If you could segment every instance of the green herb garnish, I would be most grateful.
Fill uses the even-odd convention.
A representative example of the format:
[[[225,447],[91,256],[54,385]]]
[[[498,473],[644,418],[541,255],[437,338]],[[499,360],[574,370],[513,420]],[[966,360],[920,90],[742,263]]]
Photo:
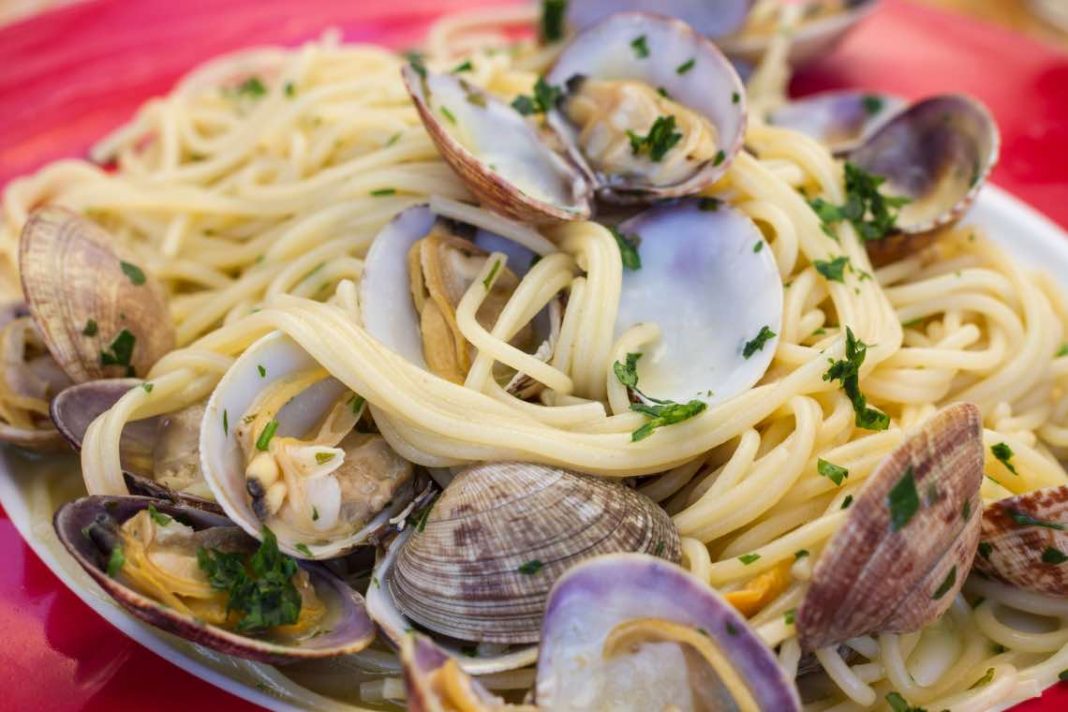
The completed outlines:
[[[125,556],[121,546],[117,542],[110,553],[107,565],[107,573],[110,578],[115,578],[125,563]]]
[[[641,259],[638,249],[641,241],[639,235],[625,235],[616,228],[612,227],[610,230],[618,245],[624,269],[632,271],[638,270],[642,267]]]
[[[788,609],[784,614],[784,620],[787,625],[795,625],[796,608]]]
[[[955,564],[950,570],[943,582],[932,595],[933,600],[938,600],[945,596],[952,588],[956,582],[957,568]]]
[[[457,124],[457,120],[454,114],[445,106],[441,106],[439,109],[442,115],[450,122],[455,125]]]
[[[849,263],[849,257],[842,255],[830,261],[816,260],[813,263],[818,273],[830,281],[834,281],[844,283],[844,272],[845,268]]]
[[[98,326],[97,322],[93,319],[88,319],[83,329],[82,334],[85,336],[90,337],[95,336],[98,332]]]
[[[316,452],[315,457],[316,463],[321,465],[327,463],[331,461],[335,458],[335,453],[329,452]]]
[[[994,678],[995,668],[991,667],[986,670],[985,675],[967,689],[973,689],[990,683]]]
[[[848,509],[854,501],[854,498],[852,494],[848,494],[844,499],[840,508],[842,510]]]
[[[810,555],[810,552],[806,549],[802,549],[797,551],[794,555],[795,557],[795,561]]]
[[[911,465],[902,477],[888,493],[887,500],[890,513],[890,523],[893,531],[900,531],[909,522],[919,509],[919,498],[916,488],[913,470]]]
[[[899,693],[893,691],[884,696],[887,702],[893,712],[927,712],[923,708],[911,706]]]
[[[646,35],[642,35],[631,41],[630,45],[636,57],[642,59],[649,57],[650,53],[647,44],[647,39]]]
[[[293,81],[286,81],[283,88],[284,94],[286,98],[293,98],[296,94],[296,87]]]
[[[544,564],[539,559],[534,559],[524,563],[518,567],[517,571],[522,574],[527,575],[535,575],[543,568]]]
[[[740,96],[739,92],[732,92],[732,103],[736,104],[740,102]]]
[[[539,77],[534,86],[532,96],[520,95],[512,101],[511,106],[524,116],[547,112],[556,105],[563,93],[561,88],[547,84],[543,77]]]
[[[817,468],[819,474],[831,480],[836,486],[840,486],[844,479],[848,477],[848,469],[837,465],[820,458],[818,459]]]
[[[874,95],[867,95],[862,98],[862,104],[863,108],[868,115],[873,115],[879,112],[884,107],[884,101],[881,97]]]
[[[657,117],[646,136],[641,136],[631,130],[627,131],[633,155],[638,155],[646,151],[653,162],[659,162],[682,138],[682,133],[676,131],[676,119],[674,115]]]
[[[754,253],[758,253],[762,251],[764,244],[763,240],[759,240],[754,243],[753,250]]]
[[[713,162],[713,166],[718,166],[722,164],[726,157],[725,151],[719,150],[715,156]]]
[[[302,543],[297,543],[294,547],[300,552],[309,558],[313,558],[313,554],[310,549],[306,544]]]
[[[395,188],[382,188],[371,191],[370,194],[373,197],[382,197],[395,195],[397,192]]]
[[[151,382],[145,382],[141,384],[142,389],[147,393],[151,393],[154,388],[154,384]]]
[[[238,96],[248,97],[254,99],[258,99],[266,95],[267,91],[266,87],[262,81],[258,76],[250,76],[239,85],[232,90]]]
[[[745,554],[738,557],[739,561],[745,565],[748,565],[760,559],[762,557],[758,554],[754,553],[748,553],[750,554]]]
[[[1035,526],[1057,530],[1064,530],[1065,526],[1057,523],[1037,519],[1029,515],[1014,509],[1007,509],[1007,513],[1012,520],[1017,524],[1023,526]]]
[[[767,325],[763,326],[755,337],[744,345],[742,352],[743,358],[748,359],[758,351],[762,351],[766,342],[775,337],[776,333],[771,330]]]
[[[496,279],[502,264],[502,260],[498,259],[493,264],[489,272],[483,281],[483,285],[487,291],[491,289]]]
[[[159,512],[154,505],[150,504],[148,507],[148,512],[151,520],[160,526],[167,526],[172,521],[172,517]]]
[[[1068,555],[1054,547],[1048,546],[1043,552],[1041,558],[1043,563],[1054,565],[1058,565],[1068,561]]]
[[[991,543],[985,541],[981,541],[978,545],[978,552],[981,557],[988,560],[993,549],[993,547]]]
[[[455,74],[473,71],[474,67],[470,59],[468,59],[454,67],[451,71],[451,73]]]
[[[641,358],[642,353],[628,353],[626,357],[625,363],[617,361],[613,363],[613,369],[618,381],[623,385],[632,389],[637,389],[638,379],[636,368],[637,361]]]
[[[879,240],[896,230],[897,209],[910,202],[909,198],[902,196],[886,196],[879,192],[879,187],[885,182],[885,178],[867,172],[849,161],[845,163],[846,204],[840,206],[836,206],[818,198],[808,202],[826,224],[832,224],[849,220],[863,241]]]
[[[100,351],[100,361],[103,366],[115,365],[127,367],[127,374],[133,376],[131,362],[132,354],[136,344],[136,338],[129,330],[124,328],[114,338],[106,350]]]
[[[1011,461],[1014,455],[1013,449],[1006,443],[1002,442],[992,446],[991,451],[994,456],[998,460],[1013,474],[1018,474],[1016,468]]]
[[[364,405],[365,399],[361,396],[354,394],[348,402],[351,408],[353,414],[358,414],[360,410]]]
[[[682,75],[686,74],[694,68],[696,62],[695,58],[692,58],[677,67],[676,72],[677,74]]]
[[[267,372],[266,368],[261,364],[257,364],[257,370],[259,374],[260,377],[263,378],[266,376]]]
[[[317,507],[313,506],[312,516],[312,520],[313,522],[318,521],[319,517],[319,513],[317,509]]]
[[[270,442],[274,436],[279,426],[279,422],[273,418],[264,428],[256,442],[256,448],[260,451],[267,451],[269,447]]]
[[[556,42],[563,38],[567,4],[567,0],[543,0],[540,24],[540,37],[543,42]]]
[[[860,391],[859,382],[859,370],[866,356],[867,344],[857,339],[847,326],[845,359],[834,361],[822,379],[826,381],[839,380],[845,393],[852,403],[855,413],[855,424],[861,428],[877,431],[886,430],[889,426],[889,416],[868,406],[866,398]]]
[[[222,423],[224,431],[224,435],[228,435],[228,412],[224,409],[222,417]]]
[[[674,424],[693,418],[707,408],[707,403],[699,400],[692,400],[684,404],[667,401],[650,405],[642,403],[634,403],[629,407],[633,411],[640,412],[652,418],[630,434],[632,442],[640,441],[652,435],[656,428]]]
[[[146,280],[145,274],[141,268],[136,265],[124,261],[120,261],[120,268],[134,286],[140,286],[145,284]]]

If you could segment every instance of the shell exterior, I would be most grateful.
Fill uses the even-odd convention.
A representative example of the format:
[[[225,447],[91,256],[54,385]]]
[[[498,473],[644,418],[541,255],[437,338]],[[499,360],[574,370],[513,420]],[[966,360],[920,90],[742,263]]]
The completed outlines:
[[[789,53],[789,62],[796,67],[811,62],[829,54],[855,26],[876,10],[880,0],[846,0],[847,7],[840,12],[802,24],[793,35]],[[771,39],[769,34],[736,34],[717,39],[717,43],[725,53],[733,59],[756,64],[765,54]]]
[[[655,552],[672,561],[679,561],[680,545],[677,531],[667,514],[647,498],[615,482],[541,465],[497,462],[473,466],[461,471],[436,501],[399,552],[394,567],[382,582],[406,616],[433,632],[462,640],[511,644],[537,642],[546,596],[554,581],[575,563],[599,554],[630,551]]]
[[[813,571],[812,581],[796,614],[796,624],[801,647],[809,651],[873,632],[909,633],[936,619],[951,605],[969,570],[978,544],[980,511],[979,489],[983,475],[982,425],[979,410],[974,404],[961,403],[942,409],[884,459],[860,489],[844,523],[828,543]],[[903,517],[908,508],[909,494],[916,505],[911,515]]]
[[[782,280],[771,249],[766,247],[760,231],[749,217],[725,204],[709,199],[701,201],[691,199],[652,208],[619,225],[617,230],[629,239],[640,239],[641,270],[624,270],[615,332],[617,338],[628,329],[642,322],[657,322],[662,330],[660,339],[637,363],[641,391],[655,397],[683,402],[696,398],[712,403],[724,401],[756,385],[770,365],[778,343],[783,311]],[[765,326],[776,334],[746,356],[746,346]],[[730,305],[730,309],[712,308],[708,305]]]
[[[153,479],[153,456],[165,419],[162,415],[128,423],[124,428],[120,444],[120,450],[126,484],[132,493],[173,501],[216,512],[222,514],[222,510],[211,500],[189,493],[176,491]],[[140,387],[144,382],[137,379],[103,379],[70,386],[50,401],[50,415],[59,432],[75,451],[80,451],[85,434],[92,421],[109,409],[132,388]]]
[[[746,121],[746,92],[741,80],[728,59],[712,43],[683,22],[653,14],[631,12],[614,14],[579,33],[563,51],[546,77],[547,83],[570,90],[586,79],[639,81],[651,87],[665,90],[673,100],[697,113],[715,127],[720,156],[699,166],[688,178],[672,185],[658,186],[649,184],[640,177],[603,175],[596,172],[578,147],[578,132],[558,106],[548,112],[547,122],[568,147],[570,155],[596,186],[600,197],[611,202],[632,203],[695,194],[724,174],[743,144]],[[638,37],[645,37],[646,56],[639,56],[630,45]],[[692,62],[689,69],[681,73],[678,69]]]
[[[866,246],[876,264],[882,264],[913,251],[927,242],[931,232],[954,223],[962,217],[975,199],[997,162],[1000,148],[1000,135],[995,121],[987,108],[975,99],[964,95],[948,94],[928,98],[914,104],[885,123],[849,155],[849,160],[869,172],[886,178],[885,194],[902,195],[912,199],[898,213],[897,225],[902,235],[867,242]]]
[[[244,457],[237,439],[237,424],[263,389],[272,382],[297,372],[315,368],[316,362],[296,342],[282,333],[274,332],[262,338],[244,351],[222,378],[208,401],[201,427],[199,444],[202,472],[216,500],[228,517],[253,537],[259,538],[262,523],[254,511],[246,487]],[[410,483],[401,489],[388,506],[356,532],[337,540],[308,541],[281,520],[273,520],[271,527],[277,537],[279,548],[294,557],[324,559],[337,557],[362,544],[374,542],[389,526],[389,519],[404,509],[411,499],[415,483]],[[325,378],[292,399],[275,417],[279,424],[275,436],[303,434],[320,421],[347,391],[346,386],[334,378]]]
[[[76,383],[97,379],[147,374],[153,364],[175,347],[175,333],[163,290],[151,276],[142,272],[136,279],[124,271],[123,264],[138,270],[137,260],[125,254],[107,232],[92,221],[64,208],[46,207],[31,213],[22,232],[19,250],[19,271],[27,304],[49,351],[63,370]],[[118,355],[120,363],[126,360],[121,351],[125,332],[133,337],[128,365],[105,365],[105,354]]]
[[[431,683],[430,677],[450,660],[451,656],[424,635],[413,633],[405,636],[400,648],[400,656],[404,669],[404,677],[408,694],[407,701],[409,712],[440,712],[449,708],[443,702],[438,692]],[[480,683],[461,672],[463,683],[479,703],[478,712],[486,712],[493,710],[514,709],[505,705],[504,701],[488,692]]]
[[[297,660],[333,657],[357,652],[368,646],[375,636],[374,625],[366,614],[363,597],[321,566],[299,562],[309,575],[317,593],[331,609],[331,629],[319,635],[300,641],[298,645],[285,645],[267,640],[248,637],[186,616],[118,582],[107,574],[108,555],[93,538],[82,532],[103,516],[120,524],[151,504],[159,511],[199,530],[212,527],[233,527],[232,523],[224,517],[208,512],[146,497],[117,497],[89,496],[65,504],[55,513],[53,525],[60,540],[75,559],[106,592],[131,613],[145,622],[198,644],[212,648],[226,654],[276,664]]]
[[[978,571],[1015,586],[1044,594],[1062,596],[1068,595],[1068,486],[1042,489],[992,503],[985,508],[983,513],[978,556],[974,562]]]
[[[801,131],[825,144],[835,155],[847,154],[859,146],[876,130],[887,122],[908,104],[905,100],[892,95],[852,90],[841,90],[822,93],[792,101],[772,111],[768,117],[769,123]]]
[[[567,19],[574,28],[581,30],[619,12],[635,12],[656,13],[674,17],[692,26],[696,31],[709,38],[717,38],[735,31],[743,24],[756,0],[718,0],[714,2],[687,0],[570,0],[567,7]]]
[[[63,440],[60,434],[54,429],[44,427],[38,428],[22,428],[0,420],[0,442],[8,442],[29,449],[48,452],[63,450]],[[0,305],[0,330],[6,329],[13,321],[29,317],[29,312],[25,303],[16,301]]]
[[[668,562],[642,554],[611,554],[590,559],[569,570],[554,586],[547,603],[537,673],[536,700],[540,708],[555,711],[607,709],[623,711],[665,709],[738,709],[716,675],[702,675],[690,670],[687,658],[679,644],[665,643],[640,647],[628,654],[609,659],[603,656],[606,637],[616,626],[637,619],[659,619],[677,623],[707,635],[715,647],[719,649],[753,697],[759,709],[782,711],[800,710],[799,695],[792,681],[786,677],[776,658],[742,616],[714,590],[684,570]]]
[[[533,127],[516,110],[457,76],[432,72],[410,64],[402,69],[403,78],[426,129],[443,157],[482,203],[501,214],[527,223],[538,224],[587,219],[591,213],[591,189],[585,178],[568,160],[554,152]]]

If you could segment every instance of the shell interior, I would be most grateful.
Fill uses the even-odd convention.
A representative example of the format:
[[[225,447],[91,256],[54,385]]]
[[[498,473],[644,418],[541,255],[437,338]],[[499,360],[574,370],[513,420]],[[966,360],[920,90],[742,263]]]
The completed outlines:
[[[698,709],[710,698],[719,703],[710,709],[736,709],[716,675],[694,675],[682,646],[672,642],[645,644],[627,654],[606,658],[603,654],[605,640],[616,626],[635,619],[654,618],[678,623],[705,634],[724,655],[762,710],[800,710],[797,691],[778,664],[774,655],[738,613],[712,589],[676,565],[642,554],[614,554],[591,559],[571,569],[555,584],[547,603],[537,670],[536,701],[541,708],[559,711],[597,708],[617,710]]]
[[[843,90],[823,93],[789,102],[771,112],[768,118],[770,123],[799,131],[820,141],[837,155],[850,152],[906,106],[906,101],[893,95]]]
[[[655,207],[619,225],[620,233],[640,238],[641,269],[624,271],[615,336],[641,322],[657,322],[661,331],[660,340],[637,362],[641,390],[655,397],[683,402],[694,397],[713,403],[724,401],[756,384],[767,370],[777,347],[783,312],[781,278],[771,250],[752,220],[738,211],[714,200],[687,200],[676,204]],[[766,327],[776,334],[757,350],[751,345],[746,358],[747,346]]]
[[[734,32],[743,24],[756,0],[719,0],[713,3],[702,0],[570,0],[567,7],[569,24],[580,30],[598,22],[615,13],[630,11],[653,13],[674,17],[690,25],[698,32],[710,38],[715,38]]]

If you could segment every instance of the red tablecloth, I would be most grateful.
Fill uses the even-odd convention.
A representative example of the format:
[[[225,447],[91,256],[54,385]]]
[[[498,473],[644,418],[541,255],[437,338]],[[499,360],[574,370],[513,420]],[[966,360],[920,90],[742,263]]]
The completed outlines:
[[[447,9],[492,4],[493,0],[232,0],[94,0],[0,30],[0,184],[51,159],[81,153],[96,138],[130,116],[144,98],[165,92],[181,74],[206,57],[254,43],[293,43],[317,35],[325,26],[339,26],[348,38],[403,46],[417,41],[429,18]],[[915,6],[904,0],[887,0],[883,8],[827,59],[798,75],[794,88],[798,93],[858,85],[914,97],[941,91],[966,91],[983,99],[997,116],[1003,135],[1002,160],[993,180],[1068,227],[1068,76],[1068,55],[1003,30]],[[167,663],[117,632],[65,589],[26,546],[0,510],[0,706],[4,709],[107,709],[141,707],[157,710],[241,708],[244,704]],[[1068,709],[1068,690],[1060,686],[1020,708],[1029,712]]]

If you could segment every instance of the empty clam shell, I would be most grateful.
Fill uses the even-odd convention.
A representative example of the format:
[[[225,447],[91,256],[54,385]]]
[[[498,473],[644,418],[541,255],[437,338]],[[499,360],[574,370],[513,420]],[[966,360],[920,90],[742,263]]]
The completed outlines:
[[[197,509],[143,497],[115,497],[89,496],[63,505],[55,514],[54,525],[60,540],[78,562],[112,597],[132,614],[144,621],[195,643],[207,646],[226,654],[273,663],[338,656],[357,652],[367,646],[374,637],[374,626],[366,614],[362,597],[319,565],[300,563],[326,611],[315,630],[300,637],[288,637],[283,632],[262,637],[251,637],[194,618],[138,592],[111,575],[127,563],[122,555],[114,555],[118,526],[151,505],[156,508],[156,516],[168,521],[172,518],[198,531],[219,528],[219,540],[247,539],[249,547],[254,550],[255,541],[248,539],[224,517]]]
[[[616,202],[638,202],[695,194],[724,174],[743,143],[746,120],[745,88],[732,65],[712,43],[683,22],[656,15],[635,12],[614,14],[584,30],[569,43],[545,78],[550,86],[562,88],[563,96],[547,114],[548,123],[568,147],[571,156],[590,178],[602,198]]]
[[[719,0],[715,2],[695,2],[691,0],[570,0],[567,4],[567,19],[573,27],[580,30],[596,23],[615,13],[632,11],[664,15],[676,18],[690,25],[698,32],[707,37],[717,38],[735,31],[743,24],[756,0]]]
[[[132,493],[181,502],[221,513],[221,509],[214,502],[199,470],[198,440],[201,406],[195,406],[187,411],[130,422],[124,427],[120,443],[120,456],[127,485]],[[130,390],[144,385],[140,379],[104,379],[71,386],[58,394],[50,403],[50,414],[60,434],[76,451],[80,450],[86,432],[92,421],[109,409]],[[180,479],[189,483],[176,490]]]
[[[636,244],[642,269],[624,271],[616,327],[616,336],[639,323],[656,322],[661,328],[660,341],[650,347],[637,363],[641,391],[658,398],[684,402],[695,397],[714,404],[726,400],[758,383],[773,359],[781,329],[783,302],[780,272],[755,223],[740,212],[713,199],[689,200],[655,207],[619,225],[617,231]]]
[[[553,587],[546,608],[537,673],[536,698],[539,708],[556,711],[599,709],[623,710],[696,709],[800,710],[799,695],[772,653],[738,612],[711,588],[676,565],[642,554],[611,554],[590,559],[568,570]]]
[[[881,462],[857,494],[844,524],[830,540],[814,568],[812,580],[795,618],[802,649],[813,650],[872,632],[911,632],[936,619],[951,605],[970,568],[979,537],[979,489],[983,475],[983,451],[980,412],[975,405],[964,403],[943,408]]]
[[[851,90],[843,90],[822,93],[792,101],[771,112],[768,118],[770,123],[800,131],[820,141],[837,155],[845,155],[859,146],[876,130],[883,125],[906,106],[905,100],[891,95]]]
[[[405,82],[426,129],[443,157],[485,205],[506,216],[534,224],[586,219],[590,214],[591,189],[583,175],[566,159],[555,152],[516,110],[455,75],[431,72],[421,65],[409,65],[402,70]]]
[[[1042,489],[995,502],[984,508],[975,568],[979,571],[1017,587],[1050,595],[1068,596],[1068,486]]]
[[[328,420],[346,399],[359,415],[358,401],[339,380],[329,377],[295,341],[278,332],[265,336],[247,349],[223,376],[208,402],[199,435],[201,470],[216,500],[228,517],[256,538],[266,523],[276,534],[279,548],[295,557],[323,559],[336,557],[361,544],[372,543],[388,526],[388,520],[409,505],[415,485],[409,466],[376,436],[366,438],[368,464],[384,468],[348,486],[339,474],[352,454],[333,447],[311,448],[304,454],[314,455],[316,463],[337,468],[328,472],[297,474],[292,481],[276,470],[271,483],[247,461],[239,438],[242,428],[254,428],[256,413],[250,412],[261,393],[302,379],[308,386],[283,402],[258,435],[253,433],[254,451],[275,456],[269,449],[277,438],[301,439]],[[260,507],[263,500],[271,501],[270,488],[281,482],[288,498],[294,495],[287,489],[293,480],[303,485],[301,505],[264,512]],[[348,504],[359,505],[360,511],[368,510],[369,519],[349,530],[338,509]],[[393,487],[387,499],[381,487]],[[327,516],[331,508],[336,525]],[[381,509],[374,506],[381,499]]]
[[[131,256],[125,254],[107,232],[92,221],[64,208],[46,207],[31,214],[22,231],[19,250],[19,268],[23,290],[30,311],[49,351],[62,369],[76,383],[103,378],[144,375],[159,358],[175,347],[175,333],[163,290],[150,275],[146,274]]]

